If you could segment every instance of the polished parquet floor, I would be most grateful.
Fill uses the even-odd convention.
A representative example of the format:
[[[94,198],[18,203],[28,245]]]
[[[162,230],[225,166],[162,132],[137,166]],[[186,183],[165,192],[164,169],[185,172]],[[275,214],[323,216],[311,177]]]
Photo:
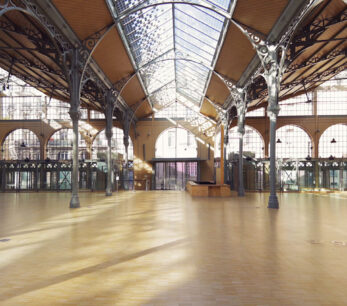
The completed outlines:
[[[81,208],[73,210],[68,208],[70,194],[60,193],[12,193],[0,194],[0,305],[229,305],[347,305],[347,194],[283,194],[279,196],[281,208],[277,210],[266,209],[267,194],[251,193],[242,198],[192,198],[186,192],[164,191],[151,192],[122,192],[106,198],[102,193],[81,193]]]

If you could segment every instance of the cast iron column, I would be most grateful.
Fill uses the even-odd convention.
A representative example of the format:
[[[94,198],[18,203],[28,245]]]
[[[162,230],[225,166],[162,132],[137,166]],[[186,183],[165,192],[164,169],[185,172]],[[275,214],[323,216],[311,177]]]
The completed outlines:
[[[243,174],[243,138],[244,132],[242,133],[239,132],[239,179],[238,192],[238,196],[243,197],[245,194],[244,188],[244,184],[243,179],[244,181]]]
[[[107,140],[107,179],[106,192],[106,196],[111,196],[112,194],[112,161],[112,138],[113,134],[112,130],[113,126],[113,114],[114,108],[113,99],[111,93],[111,91],[108,91],[106,95],[106,106],[105,110],[106,126],[106,130],[105,132]]]
[[[125,162],[125,166],[123,170],[124,178],[125,182],[126,181],[129,179],[128,170],[128,155],[129,137],[129,132],[131,121],[131,117],[129,113],[127,112],[126,111],[124,115],[123,128],[123,134],[124,132],[123,142],[125,149],[125,154],[124,158]],[[128,181],[128,185],[129,187],[129,183]]]
[[[77,49],[73,49],[71,58],[70,79],[70,109],[69,114],[71,118],[73,127],[73,139],[72,162],[72,177],[71,181],[72,189],[72,195],[70,203],[70,208],[76,208],[80,207],[78,192],[79,186],[79,172],[78,147],[79,127],[78,127],[80,116],[80,101],[81,79],[79,53]]]
[[[268,208],[279,208],[278,197],[277,199],[276,190],[276,124],[277,116],[279,111],[279,107],[275,105],[273,107],[275,108],[270,108],[271,104],[270,103],[267,111],[270,119],[270,172],[269,176],[270,190],[270,194],[268,204]]]
[[[224,182],[222,183],[226,183],[227,182],[228,174],[228,162],[227,153],[228,155],[227,148],[229,140],[228,135],[228,122],[225,126],[224,124],[224,150],[223,154],[224,158],[224,167],[223,172],[224,170]]]
[[[238,115],[238,124],[239,144],[239,177],[238,192],[238,196],[242,197],[245,195],[244,186],[243,167],[243,137],[245,132],[244,123],[245,111],[244,107],[241,107],[241,108]]]

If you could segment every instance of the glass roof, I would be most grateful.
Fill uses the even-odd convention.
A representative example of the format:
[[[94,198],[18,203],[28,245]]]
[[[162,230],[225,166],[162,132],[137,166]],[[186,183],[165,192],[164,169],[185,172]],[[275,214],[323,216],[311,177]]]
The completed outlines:
[[[226,21],[224,16],[201,6],[180,3],[153,5],[161,0],[113,0],[116,16],[120,21],[124,37],[128,44],[143,83],[146,88],[153,106],[161,108],[172,103],[177,100],[182,99],[199,108],[203,100],[219,50],[224,26]],[[232,10],[232,0],[192,0],[196,4],[214,6],[226,15]]]

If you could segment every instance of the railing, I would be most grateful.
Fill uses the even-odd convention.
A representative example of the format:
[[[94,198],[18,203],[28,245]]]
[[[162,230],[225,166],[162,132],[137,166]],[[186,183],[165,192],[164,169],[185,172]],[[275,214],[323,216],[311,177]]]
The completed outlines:
[[[0,191],[64,191],[71,190],[71,181],[72,161],[17,161],[0,161]],[[79,188],[82,190],[101,191],[106,189],[107,178],[107,174],[104,167],[100,167],[97,162],[88,162],[80,161],[79,166]],[[115,180],[114,186],[114,190],[133,190],[138,187],[144,186],[144,190],[150,189],[148,181],[144,180],[132,180],[132,170],[127,169],[127,180],[122,179],[122,169],[114,167],[114,178],[120,177],[122,180]]]
[[[277,171],[277,189],[281,191],[327,190],[347,190],[347,159],[310,159],[278,159],[276,163]],[[244,185],[246,190],[263,190],[267,191],[269,188],[269,161],[266,159],[259,159],[245,158],[243,171],[244,173]],[[238,160],[233,159],[226,162],[226,183],[230,184],[231,188],[237,190],[238,180]]]

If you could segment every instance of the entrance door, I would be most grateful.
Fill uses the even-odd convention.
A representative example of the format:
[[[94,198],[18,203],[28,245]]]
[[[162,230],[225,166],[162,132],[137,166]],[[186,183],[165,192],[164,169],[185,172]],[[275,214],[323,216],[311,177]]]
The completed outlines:
[[[185,190],[186,183],[190,180],[197,180],[198,168],[198,162],[176,161],[170,161],[166,162],[155,162],[155,190]]]

